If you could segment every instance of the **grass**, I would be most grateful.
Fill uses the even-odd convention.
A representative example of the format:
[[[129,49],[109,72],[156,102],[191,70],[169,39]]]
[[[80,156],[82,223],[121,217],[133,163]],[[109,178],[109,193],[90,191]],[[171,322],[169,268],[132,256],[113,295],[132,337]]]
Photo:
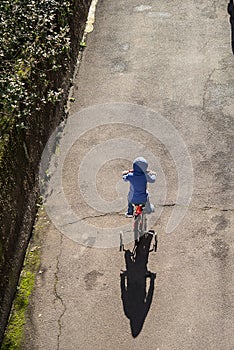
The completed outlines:
[[[24,326],[26,322],[27,307],[28,307],[30,301],[30,297],[33,291],[35,283],[36,276],[40,266],[41,246],[43,238],[48,226],[48,220],[43,207],[40,207],[38,214],[31,241],[28,248],[25,259],[24,264],[23,270],[22,270],[16,294],[7,328],[5,333],[4,340],[2,345],[1,350],[20,350],[23,339],[24,333]]]
[[[25,271],[21,277],[20,285],[19,286],[15,300],[13,309],[7,329],[2,347],[2,350],[16,350],[20,349],[23,332],[25,321],[25,314],[27,307],[29,303],[29,298],[33,289],[34,285],[34,274],[29,271]]]

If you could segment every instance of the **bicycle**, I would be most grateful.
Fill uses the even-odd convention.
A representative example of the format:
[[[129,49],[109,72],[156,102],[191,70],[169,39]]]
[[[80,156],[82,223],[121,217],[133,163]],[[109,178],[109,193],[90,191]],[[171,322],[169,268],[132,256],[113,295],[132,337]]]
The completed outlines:
[[[133,220],[134,218],[133,225],[134,240],[135,244],[132,253],[133,255],[138,245],[143,237],[147,238],[149,234],[153,236],[153,248],[149,250],[150,252],[154,251],[155,253],[157,250],[157,246],[158,242],[157,237],[157,233],[153,230],[147,230],[147,219],[145,209],[145,204],[140,203],[142,204],[133,204],[134,209],[133,216]],[[124,245],[123,232],[120,232],[120,251],[127,251],[124,249]]]

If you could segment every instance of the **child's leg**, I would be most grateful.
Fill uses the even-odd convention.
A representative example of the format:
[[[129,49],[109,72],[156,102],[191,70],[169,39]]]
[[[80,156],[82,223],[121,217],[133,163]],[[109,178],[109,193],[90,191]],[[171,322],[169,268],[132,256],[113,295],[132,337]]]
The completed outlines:
[[[133,206],[129,201],[128,204],[128,213],[127,211],[128,215],[133,215],[133,210],[134,210]]]
[[[145,210],[146,214],[150,214],[150,213],[154,212],[154,205],[150,204],[149,195],[147,198],[147,201],[145,205]]]
[[[131,215],[129,216],[133,215],[134,208],[131,202],[132,198],[132,194],[130,191],[128,194],[128,210],[126,214],[126,216]]]

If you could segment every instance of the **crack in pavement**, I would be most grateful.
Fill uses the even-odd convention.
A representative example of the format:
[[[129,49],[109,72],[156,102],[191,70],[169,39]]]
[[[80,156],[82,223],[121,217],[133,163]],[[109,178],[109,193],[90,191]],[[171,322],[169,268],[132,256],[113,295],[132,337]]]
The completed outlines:
[[[207,100],[208,87],[209,85],[212,81],[212,77],[216,71],[224,71],[228,69],[229,68],[228,64],[227,66],[223,64],[223,66],[221,67],[217,67],[213,68],[211,72],[209,74],[205,82],[204,86],[204,90],[202,100],[202,104],[201,111],[202,109],[201,117],[203,121],[204,119],[204,117],[207,112],[207,105],[209,102],[208,98]]]
[[[171,208],[176,207],[178,208],[190,210],[205,211],[211,210],[225,212],[233,212],[234,210],[234,208],[220,208],[212,206],[196,207],[188,206],[184,205],[180,205],[176,203],[167,203],[165,204],[157,204],[156,203],[155,208]],[[97,214],[88,216],[81,218],[78,219],[78,220],[66,223],[63,227],[74,224],[83,220],[85,220],[103,217],[109,217],[115,215],[119,215],[123,216],[126,214],[122,212],[111,212],[109,213]]]
[[[209,205],[202,207],[198,207],[186,206],[180,205],[176,203],[169,203],[167,204],[163,204],[155,205],[156,209],[158,207],[177,207],[183,209],[198,210],[205,211],[209,210],[224,211],[234,211],[234,208],[220,208],[212,206],[207,206]]]
[[[81,219],[78,221],[87,219],[92,218],[96,218],[109,216],[116,215],[123,215],[123,213],[121,212],[111,212],[109,213],[97,214],[81,218]]]
[[[60,346],[60,340],[62,328],[61,320],[65,313],[67,308],[61,296],[58,292],[57,287],[59,280],[58,273],[59,275],[60,268],[59,266],[60,262],[60,260],[59,262],[62,252],[62,246],[63,236],[61,233],[60,238],[60,247],[59,252],[56,258],[56,270],[54,274],[54,279],[55,277],[54,284],[54,295],[55,297],[53,302],[55,305],[56,300],[59,300],[62,306],[62,311],[58,319],[58,325],[59,331],[57,337],[57,350],[59,350]]]
[[[206,113],[206,97],[209,83],[210,83],[212,76],[216,70],[216,68],[212,69],[212,70],[208,76],[208,77],[204,85],[204,89],[202,105],[202,114],[201,116],[203,121],[203,119]]]
[[[125,215],[121,212],[109,212],[107,213],[97,214],[84,217],[80,218],[77,219],[77,220],[70,222],[69,222],[62,226],[62,227],[66,227],[65,226],[74,224],[83,220],[95,218],[110,216],[115,215]]]

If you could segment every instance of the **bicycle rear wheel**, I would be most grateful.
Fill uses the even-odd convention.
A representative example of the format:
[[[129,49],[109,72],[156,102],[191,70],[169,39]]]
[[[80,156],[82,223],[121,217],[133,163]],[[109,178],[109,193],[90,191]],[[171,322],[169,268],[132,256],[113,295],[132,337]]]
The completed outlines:
[[[144,213],[142,213],[142,220],[141,220],[142,222],[141,235],[144,235],[147,231],[147,221],[146,214]]]
[[[135,243],[136,245],[139,241],[140,237],[140,231],[139,233],[140,227],[141,215],[137,215],[136,217],[135,215],[134,222],[134,237]]]

